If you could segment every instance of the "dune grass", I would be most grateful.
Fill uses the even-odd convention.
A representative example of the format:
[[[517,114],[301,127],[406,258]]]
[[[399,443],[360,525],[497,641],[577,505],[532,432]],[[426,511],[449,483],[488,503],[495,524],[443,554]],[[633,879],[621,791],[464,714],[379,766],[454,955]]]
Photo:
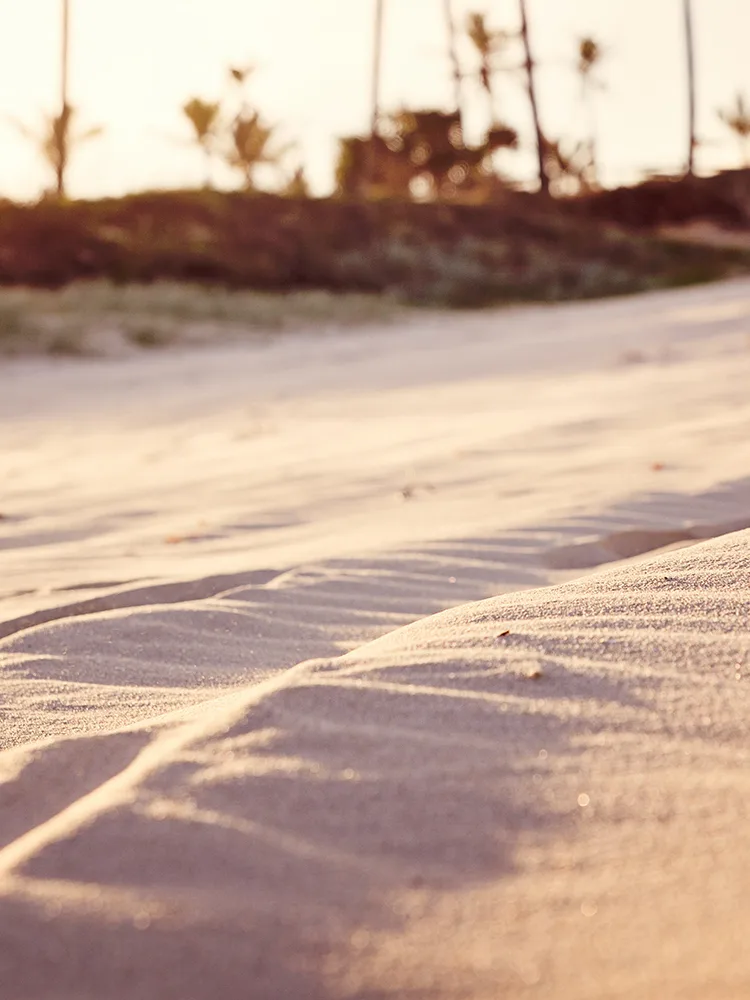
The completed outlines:
[[[23,288],[0,288],[0,355],[40,354],[63,355],[108,355],[126,353],[133,350],[218,343],[274,335],[286,331],[311,329],[317,332],[388,320],[404,312],[392,296],[331,292],[319,290],[272,293],[166,282],[143,285],[116,285],[105,281],[78,282],[57,291]]]
[[[525,201],[486,206],[292,199],[213,192],[159,192],[102,201],[0,206],[0,353],[103,354],[269,336],[287,330],[324,330],[398,318],[408,309],[469,309],[523,302],[546,302],[593,298],[692,284],[750,271],[750,248],[715,246],[627,230],[606,221],[571,218],[561,206]]]

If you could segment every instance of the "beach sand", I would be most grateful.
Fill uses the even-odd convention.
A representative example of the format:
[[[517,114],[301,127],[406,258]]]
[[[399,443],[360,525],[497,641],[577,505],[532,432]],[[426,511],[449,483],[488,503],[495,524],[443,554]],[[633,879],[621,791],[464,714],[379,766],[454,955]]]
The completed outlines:
[[[265,344],[168,351],[117,359],[15,360],[0,367],[0,991],[11,1000],[178,1000],[212,998],[496,1000],[503,997],[735,1000],[750,993],[750,962],[743,946],[750,927],[750,748],[750,281],[606,302],[426,317],[396,328],[283,336]]]

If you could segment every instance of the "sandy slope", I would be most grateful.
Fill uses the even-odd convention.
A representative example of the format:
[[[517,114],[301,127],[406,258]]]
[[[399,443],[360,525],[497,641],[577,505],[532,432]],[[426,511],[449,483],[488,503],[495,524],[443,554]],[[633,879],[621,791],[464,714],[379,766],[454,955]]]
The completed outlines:
[[[0,980],[13,998],[362,997],[737,998],[750,988],[747,824],[750,535],[750,507],[750,284],[735,284],[602,304],[431,320],[408,329],[319,341],[290,338],[264,349],[233,349],[117,362],[17,363],[0,371],[3,462],[0,536]]]

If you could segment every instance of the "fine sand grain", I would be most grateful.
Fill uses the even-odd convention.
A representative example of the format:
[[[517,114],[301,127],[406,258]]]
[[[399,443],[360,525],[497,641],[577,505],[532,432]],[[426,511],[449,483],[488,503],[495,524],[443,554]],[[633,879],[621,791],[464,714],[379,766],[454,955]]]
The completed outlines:
[[[398,329],[116,360],[16,361],[0,369],[0,996],[15,1000],[182,1000],[186,998],[495,1000],[499,998],[733,1000],[749,994],[750,797],[750,446],[750,282],[603,303],[429,319]]]

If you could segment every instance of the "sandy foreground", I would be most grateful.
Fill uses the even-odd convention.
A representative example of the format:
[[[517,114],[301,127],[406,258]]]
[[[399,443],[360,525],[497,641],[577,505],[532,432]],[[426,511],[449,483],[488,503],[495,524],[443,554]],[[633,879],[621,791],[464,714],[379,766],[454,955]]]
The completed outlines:
[[[424,318],[401,328],[284,337],[270,344],[158,353],[117,360],[13,361],[0,367],[0,994],[10,1000],[338,1000],[498,1000],[502,998],[731,1000],[750,995],[750,530],[750,388],[750,282],[600,303]]]

